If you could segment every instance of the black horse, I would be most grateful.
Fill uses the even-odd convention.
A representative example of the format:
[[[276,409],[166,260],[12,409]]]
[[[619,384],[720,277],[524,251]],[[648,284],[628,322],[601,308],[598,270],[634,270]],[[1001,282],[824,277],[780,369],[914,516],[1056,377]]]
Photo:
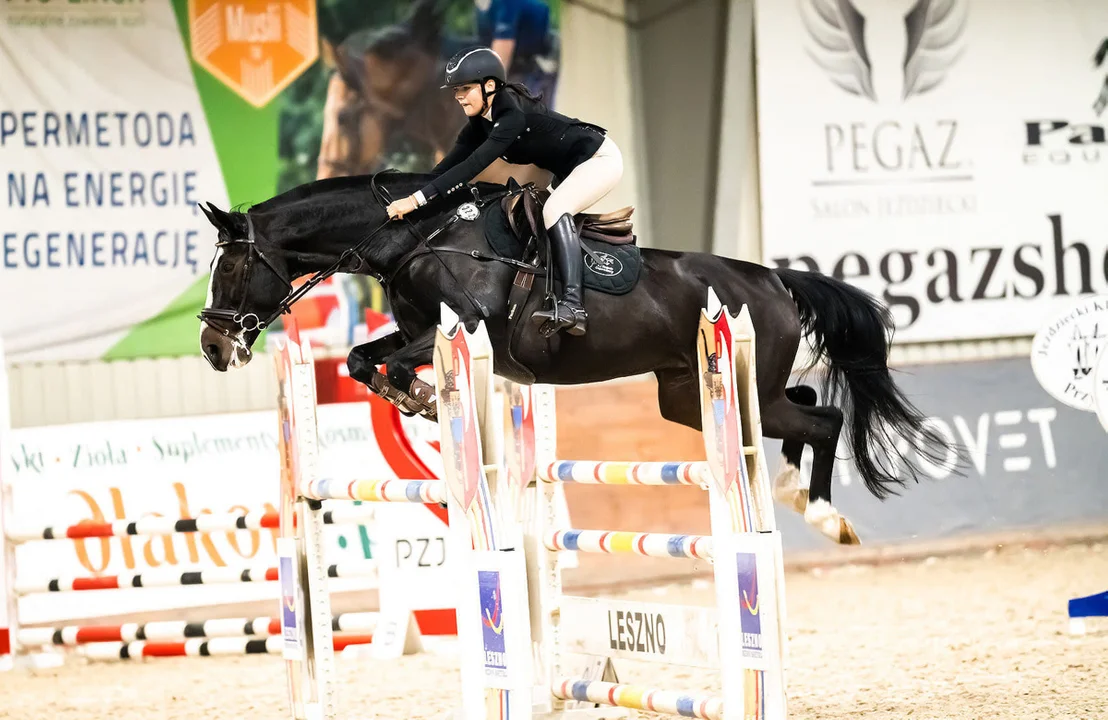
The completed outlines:
[[[391,198],[405,197],[428,182],[428,176],[393,173],[335,178],[308,183],[250,208],[247,213],[202,208],[219,233],[200,337],[202,352],[218,372],[247,363],[261,328],[278,317],[308,286],[292,291],[292,280],[314,273],[342,272],[374,275],[385,287],[400,332],[354,348],[347,357],[350,375],[407,412],[434,416],[433,389],[415,377],[415,368],[430,364],[441,302],[451,307],[472,330],[483,318],[493,344],[496,375],[519,383],[582,384],[647,373],[656,375],[661,416],[700,431],[701,419],[695,335],[709,285],[733,313],[747,304],[756,330],[756,371],[764,435],[780,439],[787,464],[775,483],[774,497],[806,516],[805,520],[839,543],[858,543],[853,527],[831,505],[832,466],[845,414],[849,419],[847,442],[866,487],[878,498],[885,498],[910,477],[918,482],[921,461],[942,465],[952,451],[893,383],[886,363],[892,322],[886,307],[861,290],[821,274],[761,265],[707,254],[641,249],[642,271],[635,287],[621,296],[587,290],[584,296],[590,319],[587,335],[543,337],[528,320],[543,298],[541,276],[526,303],[509,318],[508,298],[519,265],[494,258],[484,234],[488,208],[477,215],[465,196],[449,202],[439,199],[401,221],[387,221],[384,207]],[[824,405],[816,406],[816,390],[803,384],[786,388],[802,335],[809,336],[815,361],[826,360]],[[808,492],[797,486],[804,443],[813,448],[812,475]],[[506,191],[503,185],[480,185],[479,192]],[[380,363],[387,364],[387,378],[377,371]]]

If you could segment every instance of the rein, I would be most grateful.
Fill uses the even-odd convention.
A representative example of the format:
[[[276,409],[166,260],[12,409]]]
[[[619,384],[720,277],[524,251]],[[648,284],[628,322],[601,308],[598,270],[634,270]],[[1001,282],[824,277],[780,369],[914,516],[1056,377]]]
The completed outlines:
[[[293,283],[265,254],[257,245],[252,217],[246,214],[248,234],[246,239],[233,239],[216,243],[216,247],[237,244],[247,244],[248,252],[240,289],[241,298],[238,310],[203,309],[197,317],[212,326],[212,321],[228,320],[236,324],[245,332],[265,329],[282,315],[290,312],[292,305],[317,285],[336,273],[353,257],[357,256],[390,222],[387,218],[354,246],[345,250],[335,262],[325,269],[314,274],[298,288],[293,288]],[[244,312],[248,296],[246,289],[255,255],[290,289],[288,293],[269,316],[262,320],[254,312]],[[217,322],[214,327],[230,338],[231,333]],[[380,274],[373,272],[374,277],[382,281]]]
[[[298,288],[293,288],[293,281],[258,247],[253,219],[246,212],[247,237],[217,242],[216,247],[240,244],[247,245],[248,251],[240,283],[240,302],[237,310],[205,308],[196,316],[237,344],[244,344],[241,333],[265,329],[281,316],[291,311],[291,306],[319,284],[341,270],[353,257],[362,262],[360,254],[381,231],[388,227],[392,220],[387,218],[353,246],[344,251],[336,261],[326,268],[314,274]],[[484,198],[480,196],[477,188],[471,188],[475,200],[458,208],[449,219],[428,236],[424,236],[416,224],[406,217],[409,231],[420,240],[415,248],[403,255],[387,276],[371,268],[368,272],[385,288],[405,266],[421,255],[430,254],[436,258],[482,317],[488,319],[491,315],[487,307],[476,299],[445,263],[440,253],[461,254],[482,261],[498,261],[534,272],[534,267],[512,259],[484,254],[477,250],[464,250],[453,248],[436,248],[430,245],[430,241],[462,219],[475,220],[483,207],[504,197],[525,191],[517,186]],[[263,319],[253,312],[246,312],[248,297],[247,288],[255,259],[259,260],[290,289],[285,297],[269,315]],[[378,185],[377,176],[382,172],[397,172],[393,170],[385,170],[371,175],[370,185],[376,199],[385,206],[392,201],[387,189]],[[240,333],[233,333],[220,321],[228,321],[239,327]],[[472,217],[465,217],[463,207],[470,204],[475,212]]]
[[[491,314],[487,307],[477,299],[457,277],[442,258],[440,253],[460,254],[482,261],[497,261],[527,269],[534,269],[530,265],[508,258],[486,255],[477,250],[465,250],[454,248],[436,248],[430,245],[431,240],[463,219],[476,220],[482,208],[502,198],[519,192],[523,192],[523,188],[500,191],[482,199],[476,187],[472,187],[473,202],[465,204],[473,206],[476,213],[472,218],[463,217],[463,206],[458,208],[448,220],[433,231],[430,235],[424,236],[416,224],[405,216],[410,232],[419,239],[417,246],[401,257],[387,277],[378,279],[385,288],[400,271],[416,258],[428,254],[433,255],[439,262],[472,305],[481,315],[483,319],[489,319]],[[385,204],[392,203],[391,196],[386,189],[377,185],[377,173],[371,178],[371,188],[379,201]]]

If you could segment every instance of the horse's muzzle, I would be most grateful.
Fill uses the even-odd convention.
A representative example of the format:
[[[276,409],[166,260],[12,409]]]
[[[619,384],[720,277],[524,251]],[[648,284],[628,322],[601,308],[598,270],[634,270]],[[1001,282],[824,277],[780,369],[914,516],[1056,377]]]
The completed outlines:
[[[244,342],[240,342],[206,323],[202,323],[200,342],[202,353],[213,369],[220,372],[224,372],[232,368],[240,367],[248,363],[253,355]]]

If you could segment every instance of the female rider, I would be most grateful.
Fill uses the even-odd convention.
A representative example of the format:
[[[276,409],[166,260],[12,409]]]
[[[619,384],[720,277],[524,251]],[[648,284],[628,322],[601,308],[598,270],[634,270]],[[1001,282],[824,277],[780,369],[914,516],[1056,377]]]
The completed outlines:
[[[554,188],[543,208],[544,224],[553,246],[555,259],[563,281],[562,295],[553,308],[533,313],[535,323],[552,323],[553,333],[564,329],[572,335],[585,335],[588,316],[582,304],[582,254],[572,216],[592,206],[610,192],[622,177],[623,167],[621,152],[603,128],[549,110],[523,85],[506,83],[504,67],[498,55],[488,48],[480,47],[459,52],[447,63],[444,89],[450,88],[468,118],[453,148],[431,172],[434,178],[424,189],[388,205],[389,218],[402,217],[436,197],[458,192],[500,156],[509,163],[536,166],[554,175]]]

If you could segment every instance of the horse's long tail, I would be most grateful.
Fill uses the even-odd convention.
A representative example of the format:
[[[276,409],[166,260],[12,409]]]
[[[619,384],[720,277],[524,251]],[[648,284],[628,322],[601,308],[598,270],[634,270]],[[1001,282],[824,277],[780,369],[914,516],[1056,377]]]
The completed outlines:
[[[841,407],[848,425],[847,440],[856,467],[870,493],[881,499],[897,492],[895,486],[905,486],[906,475],[919,482],[918,461],[923,460],[936,467],[948,465],[949,449],[944,438],[926,423],[926,417],[916,409],[893,381],[887,363],[889,343],[894,325],[890,312],[871,295],[826,275],[779,267],[775,273],[790,292],[798,308],[804,334],[808,337],[814,350],[813,365],[823,358],[828,366],[823,382],[822,403]],[[891,467],[882,466],[881,458],[890,462]],[[883,457],[875,458],[875,450]]]

